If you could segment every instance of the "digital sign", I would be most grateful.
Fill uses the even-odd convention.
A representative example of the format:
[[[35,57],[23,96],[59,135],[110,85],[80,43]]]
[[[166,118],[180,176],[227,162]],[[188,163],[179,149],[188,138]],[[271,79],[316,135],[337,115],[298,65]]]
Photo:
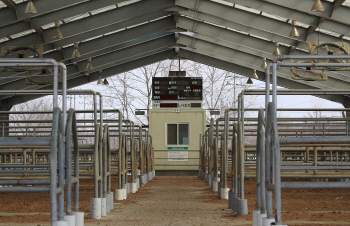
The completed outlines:
[[[168,100],[172,101],[185,100],[197,100],[202,101],[202,78],[196,77],[152,77],[152,100]]]

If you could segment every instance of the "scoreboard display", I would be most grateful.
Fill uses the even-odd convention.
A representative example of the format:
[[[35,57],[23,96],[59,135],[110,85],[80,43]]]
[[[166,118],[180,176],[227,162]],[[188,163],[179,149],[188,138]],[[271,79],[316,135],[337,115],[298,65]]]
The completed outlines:
[[[202,78],[196,77],[152,77],[152,100],[157,101],[155,100],[174,101],[192,100],[201,101],[202,99]]]

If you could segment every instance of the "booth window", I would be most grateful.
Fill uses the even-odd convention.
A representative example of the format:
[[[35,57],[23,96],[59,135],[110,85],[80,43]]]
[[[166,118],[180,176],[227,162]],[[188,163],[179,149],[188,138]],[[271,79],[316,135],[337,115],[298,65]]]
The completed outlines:
[[[187,123],[175,123],[173,124],[167,124],[167,144],[170,145],[189,145],[189,124]]]

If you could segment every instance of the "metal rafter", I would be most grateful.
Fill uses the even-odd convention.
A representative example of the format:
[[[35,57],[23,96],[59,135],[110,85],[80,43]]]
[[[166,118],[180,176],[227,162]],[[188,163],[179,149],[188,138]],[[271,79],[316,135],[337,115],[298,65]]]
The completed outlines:
[[[257,14],[240,9],[231,7],[210,1],[203,1],[198,9],[198,13],[184,10],[179,12],[186,16],[193,16],[197,15],[198,19],[200,19],[227,27],[254,35],[261,38],[276,41],[302,49],[307,50],[307,42],[315,39],[326,40],[332,42],[343,42],[350,44],[349,42],[339,37],[335,37],[324,33],[314,33],[314,31],[306,28],[298,27],[300,35],[298,39],[288,37],[292,26],[286,21],[281,21]],[[194,4],[195,0],[178,0],[176,4],[186,9],[194,10]],[[261,1],[246,1],[256,3]],[[316,30],[317,26],[314,27]]]
[[[139,2],[120,8],[112,10],[99,14],[88,17],[62,25],[60,29],[64,37],[63,39],[59,40],[53,39],[51,36],[55,29],[56,28],[51,28],[44,30],[46,35],[44,40],[39,34],[33,34],[26,36],[14,39],[6,42],[6,45],[11,45],[13,46],[33,43],[34,39],[34,44],[39,45],[44,45],[44,52],[52,48],[46,46],[47,43],[55,43],[55,48],[59,48],[58,47],[55,42],[62,42],[66,39],[85,33],[89,33],[88,36],[93,37],[90,33],[91,32],[100,28],[129,20],[146,15],[150,13],[162,10],[164,8],[169,7],[172,3],[172,1],[153,0],[151,5],[146,1]],[[140,18],[143,22],[147,22],[143,19],[145,18]],[[162,15],[167,15],[164,11]],[[142,10],[138,9],[142,8]],[[136,24],[132,24],[131,26]],[[120,29],[124,27],[118,28]]]
[[[86,61],[78,62],[78,68],[82,68],[81,72],[72,64],[67,66],[68,75],[68,79],[82,76],[87,73],[91,73],[102,70],[106,68],[111,67],[117,64],[121,61],[128,61],[141,54],[145,54],[149,53],[162,51],[167,50],[169,45],[175,44],[175,39],[173,35],[169,34],[169,35],[148,41],[147,42],[121,49],[120,50],[104,54],[105,55],[96,56],[92,59],[92,63],[95,68],[91,71],[86,71],[85,69],[87,64]],[[24,84],[24,79],[19,79],[15,81],[10,81],[2,88],[7,90],[16,89],[24,89],[28,86]],[[33,86],[34,90],[35,88],[46,87],[41,85],[39,86]],[[0,83],[2,83],[7,80],[0,80]]]
[[[147,65],[171,58],[175,58],[174,51],[172,50],[167,50],[165,51],[159,52],[149,55],[142,55],[138,58],[133,59],[130,61],[122,62],[111,67],[104,69],[102,73],[98,72],[98,71],[90,73],[90,76],[81,76],[70,79],[67,85],[67,89],[71,88],[94,81],[97,81],[99,77],[105,78],[121,73],[141,67]],[[21,103],[37,98],[37,96],[32,96],[26,95],[28,96],[14,96],[8,99],[12,106],[13,105]],[[52,89],[52,86],[46,86],[40,88],[45,90],[49,89]],[[59,84],[59,88],[61,88],[61,84]]]
[[[250,77],[252,73],[252,69],[250,67],[246,67],[235,63],[226,61],[216,57],[200,53],[196,51],[183,49],[181,51],[181,57],[189,60],[218,68],[232,72]],[[279,73],[278,81],[278,85],[284,87],[292,89],[315,89],[320,88],[313,86],[313,83],[307,82],[300,82],[290,79],[290,77],[282,77]],[[319,96],[322,98],[334,101],[340,103],[345,103],[346,97],[339,95],[329,95],[327,96]],[[265,72],[257,71],[258,76],[260,81],[265,81]]]
[[[293,1],[289,0],[287,1],[283,0],[257,1],[235,0],[225,0],[225,1],[245,6],[251,8],[255,9],[277,16],[290,19],[299,21],[310,25],[323,28],[341,34],[345,35],[350,36],[350,31],[348,28],[350,24],[350,19],[339,21],[335,19],[329,18],[330,11],[333,7],[333,3],[324,1],[323,2],[325,9],[330,9],[323,12],[311,12],[312,5],[314,1],[294,0]],[[349,13],[350,13],[350,9],[344,9]],[[319,24],[320,20],[323,23]],[[323,17],[326,19],[321,19]]]
[[[230,62],[254,69],[264,71],[260,67],[262,62],[260,57],[252,55],[247,53],[234,50],[229,48],[205,41],[198,39],[193,43],[193,38],[184,35],[180,35],[179,38],[178,43],[187,46],[193,45],[193,47],[187,49],[194,51],[200,51],[210,56],[214,56],[217,58],[224,59],[229,62]],[[346,89],[350,88],[350,77],[344,76],[330,72],[327,73],[329,77],[327,81],[313,81],[312,84],[316,87],[326,89],[333,89],[335,86],[338,89]],[[281,68],[278,72],[285,75],[283,76],[290,78],[290,73],[289,69]],[[305,81],[300,81],[300,83],[310,83]],[[253,71],[251,69],[251,74]]]

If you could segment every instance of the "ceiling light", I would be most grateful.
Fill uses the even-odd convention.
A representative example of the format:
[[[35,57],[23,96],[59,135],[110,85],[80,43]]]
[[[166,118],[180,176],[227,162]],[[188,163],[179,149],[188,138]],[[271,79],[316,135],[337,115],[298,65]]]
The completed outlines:
[[[253,84],[253,82],[250,77],[249,79],[248,77],[247,84]]]
[[[264,56],[263,58],[263,62],[261,66],[261,68],[265,69],[267,66],[266,58]]]
[[[289,37],[299,37],[300,35],[297,29],[296,28],[296,22],[294,19],[292,22],[292,29],[289,35]]]
[[[89,58],[88,59],[88,63],[86,69],[86,70],[90,70],[94,69],[92,65],[92,61],[91,57]]]
[[[103,82],[104,85],[109,85],[109,83],[106,78],[105,78]]]
[[[56,21],[55,24],[56,29],[55,30],[52,36],[52,38],[57,39],[63,38],[63,36],[60,30],[59,29],[60,25],[58,21]]]
[[[274,56],[277,56],[282,55],[282,54],[278,46],[279,46],[279,43],[276,43],[276,47],[273,53]]]
[[[97,82],[98,85],[103,85],[103,82],[101,76],[100,76]]]
[[[32,1],[29,1],[25,9],[25,13],[28,14],[33,13],[33,14],[37,13],[37,11]]]
[[[72,58],[80,57],[81,55],[78,49],[78,42],[77,42],[75,43],[74,44],[74,50],[72,56]]]
[[[316,0],[313,6],[312,7],[311,11],[318,12],[323,12],[325,10],[323,5],[322,4],[320,0]]]
[[[255,69],[254,68],[252,78],[254,79],[258,79],[258,76]]]

